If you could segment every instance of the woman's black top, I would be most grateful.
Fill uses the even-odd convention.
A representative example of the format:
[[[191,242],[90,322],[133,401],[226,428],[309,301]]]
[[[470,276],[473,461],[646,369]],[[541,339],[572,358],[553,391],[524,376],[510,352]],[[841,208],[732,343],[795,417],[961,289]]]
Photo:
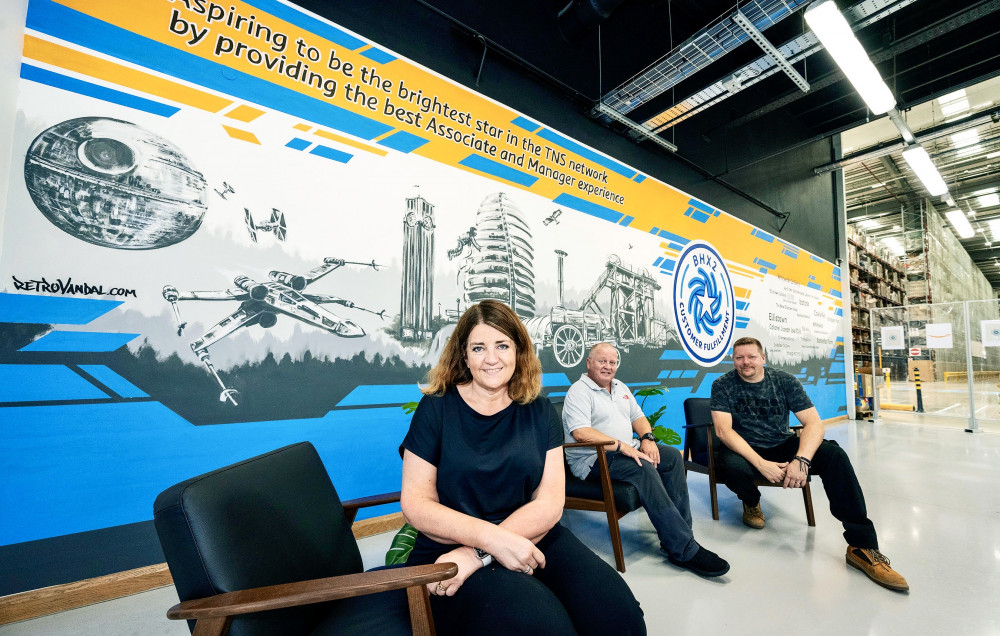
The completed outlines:
[[[409,431],[400,446],[437,467],[437,493],[441,504],[460,512],[496,524],[530,501],[542,478],[547,451],[563,443],[562,425],[556,412],[547,398],[540,397],[525,405],[514,402],[494,415],[481,415],[463,400],[455,387],[450,387],[443,396],[423,396],[413,416]],[[439,556],[457,546],[437,543],[420,533],[408,563],[413,564],[432,563]]]

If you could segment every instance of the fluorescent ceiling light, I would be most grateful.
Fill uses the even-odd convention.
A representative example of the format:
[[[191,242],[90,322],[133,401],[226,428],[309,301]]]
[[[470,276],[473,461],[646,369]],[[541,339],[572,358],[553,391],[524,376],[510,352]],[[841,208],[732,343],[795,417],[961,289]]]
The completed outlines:
[[[854,34],[833,0],[822,0],[812,3],[804,14],[806,22],[860,95],[873,114],[883,114],[894,108],[896,100]]]
[[[881,240],[882,244],[889,249],[891,253],[897,256],[901,256],[905,255],[905,251],[896,237],[889,237]]]
[[[924,186],[932,196],[939,196],[945,194],[948,189],[943,179],[931,160],[926,150],[920,145],[910,147],[902,152],[903,158],[921,181]]]
[[[1000,150],[996,152],[990,153],[984,156],[988,159],[1000,157]]]
[[[989,195],[980,196],[976,198],[977,204],[981,207],[991,207],[995,206],[1000,205],[1000,197],[996,194],[987,194]]]
[[[1000,219],[992,219],[988,221],[989,228],[994,241],[1000,242]]]
[[[942,114],[946,117],[952,116],[969,109],[969,102],[963,98],[962,100],[947,104],[943,104],[940,106]]]
[[[971,193],[971,196],[980,196],[989,194],[997,192],[998,188],[996,187],[987,188],[978,190]]]
[[[872,189],[876,189],[880,188],[885,187],[886,184],[879,182],[871,186]]]
[[[947,211],[946,216],[953,227],[960,237],[964,239],[973,237],[975,233],[964,213],[959,208]]]
[[[858,221],[858,225],[863,229],[868,230],[879,226],[878,222],[872,219],[866,219],[859,222]]]
[[[956,148],[976,143],[980,140],[978,132],[974,129],[966,130],[950,135],[953,144]]]
[[[956,153],[956,157],[963,157],[979,153],[983,150],[982,145],[978,144],[973,145],[964,147],[960,149]]]
[[[966,98],[966,92],[964,89],[960,89],[947,94],[936,99],[941,104],[943,104]]]

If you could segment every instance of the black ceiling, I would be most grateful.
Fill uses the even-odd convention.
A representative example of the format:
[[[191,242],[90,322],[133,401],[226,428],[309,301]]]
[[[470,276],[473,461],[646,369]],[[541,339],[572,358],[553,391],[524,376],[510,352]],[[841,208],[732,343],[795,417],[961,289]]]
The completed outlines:
[[[557,13],[567,5],[567,0],[506,0],[502,2],[472,2],[465,0],[419,0],[456,20],[545,74],[584,103],[594,101],[637,74],[703,28],[736,10],[735,2],[714,0],[624,0],[598,28],[591,29],[576,43],[566,42],[557,24]],[[995,35],[1000,29],[1000,1],[971,2],[931,0],[911,1],[864,2],[886,15],[856,33],[896,96],[900,110],[1000,72],[1000,50]],[[681,123],[681,127],[702,133],[719,126],[719,115],[706,116],[711,110],[723,108],[725,125],[750,125],[762,112],[776,109],[782,116],[794,119],[815,137],[823,137],[867,121],[868,113],[862,101],[836,70],[829,56],[822,50],[794,66],[813,85],[809,93],[802,93],[784,73],[777,73]],[[676,87],[628,114],[639,123],[763,55],[758,45],[747,41],[727,55],[679,83]],[[776,47],[808,30],[802,18],[804,3],[790,16],[762,33]],[[577,4],[607,5],[614,0],[577,0]],[[848,2],[838,2],[842,10],[852,5]],[[741,2],[743,11],[753,2]]]

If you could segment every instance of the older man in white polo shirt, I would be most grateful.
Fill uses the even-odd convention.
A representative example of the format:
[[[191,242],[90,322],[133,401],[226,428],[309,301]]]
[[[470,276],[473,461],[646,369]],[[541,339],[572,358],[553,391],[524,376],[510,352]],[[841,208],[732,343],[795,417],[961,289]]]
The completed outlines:
[[[674,448],[658,444],[651,427],[626,385],[615,379],[619,360],[617,350],[608,343],[599,343],[592,348],[587,359],[587,373],[571,386],[564,400],[563,423],[567,442],[616,441],[606,452],[611,478],[634,484],[658,536],[661,548],[672,564],[706,577],[721,576],[729,570],[729,564],[714,553],[699,545],[694,538],[685,473],[680,453]],[[566,459],[574,475],[581,479],[598,479],[595,450],[590,449],[566,449]]]

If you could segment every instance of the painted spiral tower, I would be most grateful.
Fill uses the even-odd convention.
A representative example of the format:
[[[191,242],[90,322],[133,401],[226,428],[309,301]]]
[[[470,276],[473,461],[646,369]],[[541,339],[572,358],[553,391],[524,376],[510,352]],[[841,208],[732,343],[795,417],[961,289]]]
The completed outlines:
[[[507,303],[520,316],[526,319],[533,316],[536,308],[533,265],[534,254],[531,232],[522,214],[506,193],[496,193],[486,197],[479,207],[476,218],[476,239],[481,249],[472,252],[472,261],[466,272],[464,291],[464,301],[469,304],[486,299],[494,299]]]

